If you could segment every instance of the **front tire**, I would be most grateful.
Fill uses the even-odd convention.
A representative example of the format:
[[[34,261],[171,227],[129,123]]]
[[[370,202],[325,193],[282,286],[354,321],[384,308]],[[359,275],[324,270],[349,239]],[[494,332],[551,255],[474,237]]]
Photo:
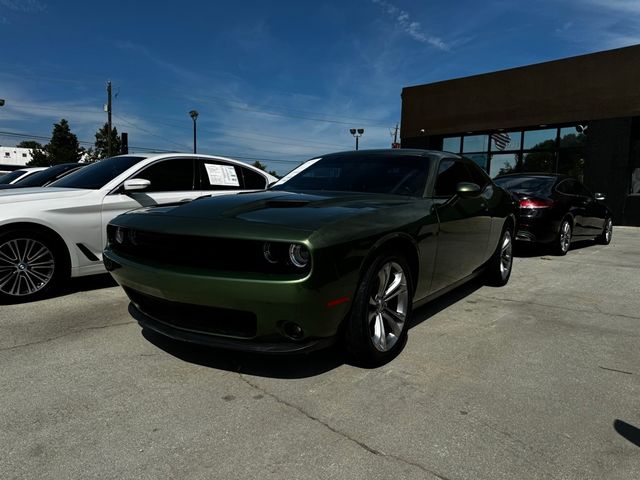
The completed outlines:
[[[611,218],[605,219],[605,223],[603,228],[603,232],[596,239],[597,243],[604,245],[609,245],[611,241],[613,232],[613,226]]]
[[[397,253],[386,253],[378,256],[368,268],[358,287],[351,312],[347,320],[345,332],[346,351],[355,363],[365,366],[379,366],[394,358],[402,349],[406,341],[409,320],[412,309],[413,284],[409,267],[404,257]]]
[[[39,299],[56,286],[64,275],[64,266],[55,241],[49,236],[39,232],[28,230],[15,230],[0,234],[0,301],[4,303],[17,303]]]
[[[487,265],[486,276],[486,283],[493,286],[503,286],[507,284],[511,275],[513,260],[513,235],[512,231],[509,227],[505,227],[495,251]]]
[[[560,228],[553,245],[553,251],[555,255],[562,256],[566,255],[569,249],[571,241],[572,235],[572,227],[570,222],[568,219],[564,219],[561,224]]]

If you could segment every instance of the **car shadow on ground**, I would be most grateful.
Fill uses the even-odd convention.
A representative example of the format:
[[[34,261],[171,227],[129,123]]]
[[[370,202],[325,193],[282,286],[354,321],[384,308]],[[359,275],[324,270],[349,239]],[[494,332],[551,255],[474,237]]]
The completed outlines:
[[[370,368],[351,361],[339,343],[326,349],[306,354],[274,355],[239,352],[180,342],[143,328],[142,333],[144,338],[158,348],[175,357],[190,363],[211,368],[262,377],[288,379],[305,378],[319,375],[346,364],[361,368]],[[473,280],[415,310],[412,315],[409,325],[410,330],[423,323],[438,313],[471,294],[483,285],[480,280]],[[409,330],[409,343],[412,334]]]
[[[628,423],[618,419],[616,419],[613,425],[615,430],[619,434],[624,438],[636,446],[640,447],[640,429]]]
[[[520,258],[545,257],[551,257],[549,258],[557,257],[557,255],[553,253],[551,247],[543,244],[533,243],[516,242],[514,246],[514,256]],[[573,251],[579,250],[597,245],[593,240],[581,240],[575,242],[570,245],[569,254]]]

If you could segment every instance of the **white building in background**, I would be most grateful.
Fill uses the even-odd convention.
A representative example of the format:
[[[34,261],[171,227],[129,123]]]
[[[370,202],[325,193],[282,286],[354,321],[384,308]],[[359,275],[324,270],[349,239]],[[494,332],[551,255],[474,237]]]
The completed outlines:
[[[28,162],[32,160],[31,149],[27,148],[9,147],[4,147],[0,146],[0,171],[3,166],[24,166]]]

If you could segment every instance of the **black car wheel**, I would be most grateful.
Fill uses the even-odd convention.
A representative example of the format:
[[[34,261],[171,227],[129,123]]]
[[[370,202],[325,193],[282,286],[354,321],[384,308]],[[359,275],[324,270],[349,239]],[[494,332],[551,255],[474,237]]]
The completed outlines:
[[[45,234],[28,230],[16,230],[0,234],[0,301],[13,303],[34,300],[41,297],[55,286],[63,275],[63,267],[55,241]]]
[[[554,253],[559,256],[563,256],[567,254],[570,246],[572,235],[572,227],[570,222],[568,219],[564,219],[561,224],[553,246]]]
[[[387,253],[378,256],[368,268],[357,290],[351,313],[347,321],[345,333],[346,348],[349,354],[356,363],[368,366],[376,366],[381,365],[392,359],[403,347],[406,340],[409,319],[412,308],[412,280],[408,264],[402,255],[395,253]]]
[[[509,227],[505,227],[499,242],[494,253],[488,263],[486,269],[486,280],[489,285],[496,286],[503,286],[507,284],[511,275],[513,260],[513,235],[512,231]]]
[[[596,241],[601,244],[606,245],[610,244],[612,238],[613,230],[612,218],[606,218],[604,224],[603,231],[600,236],[596,237]]]

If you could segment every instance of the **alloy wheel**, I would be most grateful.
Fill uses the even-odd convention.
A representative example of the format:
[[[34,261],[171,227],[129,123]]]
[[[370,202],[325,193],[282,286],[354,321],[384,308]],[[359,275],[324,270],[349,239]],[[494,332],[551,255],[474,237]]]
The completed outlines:
[[[372,289],[368,303],[367,316],[370,337],[375,348],[381,352],[386,352],[392,349],[402,334],[406,320],[409,300],[406,275],[402,267],[394,261],[390,261],[381,266],[377,274],[377,288]]]
[[[605,239],[608,244],[611,241],[613,225],[612,226],[612,221],[610,218],[607,222],[605,229]]]
[[[52,280],[55,270],[55,261],[53,253],[46,245],[37,240],[30,238],[15,238],[0,244],[0,292],[12,296],[25,296],[34,294],[44,288]]]
[[[502,244],[501,248],[500,265],[500,272],[503,279],[507,277],[511,271],[513,259],[513,244],[510,231],[506,230],[504,235]]]
[[[563,252],[567,252],[569,248],[571,240],[571,227],[568,221],[564,221],[561,227],[560,236],[560,247]]]

